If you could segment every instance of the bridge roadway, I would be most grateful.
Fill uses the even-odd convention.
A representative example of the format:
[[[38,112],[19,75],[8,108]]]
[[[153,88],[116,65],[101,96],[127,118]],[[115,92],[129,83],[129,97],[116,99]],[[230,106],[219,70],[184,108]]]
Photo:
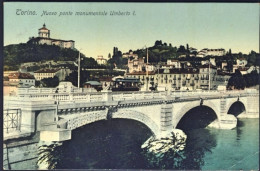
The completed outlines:
[[[4,133],[4,138],[7,139],[30,134],[39,131],[41,132],[41,139],[47,141],[61,141],[70,139],[72,130],[87,124],[101,120],[117,118],[132,119],[143,123],[158,137],[165,136],[175,129],[182,117],[191,109],[200,105],[207,106],[215,112],[217,119],[210,125],[222,129],[231,129],[236,126],[237,120],[234,116],[227,113],[232,104],[238,101],[244,105],[245,110],[240,117],[246,117],[250,118],[259,117],[259,108],[258,91],[252,89],[241,91],[213,91],[163,92],[156,91],[142,92],[83,92],[82,90],[70,92],[63,92],[55,93],[54,89],[35,88],[33,89],[21,89],[16,97],[6,97],[4,101],[4,110],[11,109],[21,109],[21,113],[20,124],[18,133]]]

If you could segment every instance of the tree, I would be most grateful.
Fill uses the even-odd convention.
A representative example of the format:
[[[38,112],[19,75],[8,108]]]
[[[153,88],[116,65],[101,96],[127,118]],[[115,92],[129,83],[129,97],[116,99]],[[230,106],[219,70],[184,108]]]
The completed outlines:
[[[162,40],[159,41],[158,39],[156,42],[155,40],[155,46],[154,44],[155,48],[157,46],[162,46]]]
[[[181,44],[177,51],[179,53],[185,53],[186,51],[184,46],[182,45]]]
[[[235,72],[230,78],[228,82],[228,86],[227,84],[228,89],[236,89],[241,90],[239,89],[244,89],[246,85],[245,79],[244,78],[239,70],[236,70]]]
[[[189,50],[189,46],[190,45],[186,44],[186,50]]]
[[[70,82],[75,86],[77,87],[78,85],[78,73],[79,72],[75,71],[73,72],[68,76],[65,78],[65,80]],[[90,72],[86,71],[80,71],[80,87],[82,87],[85,82],[88,81],[89,81],[90,77]]]
[[[41,80],[41,83],[43,87],[57,87],[59,84],[59,80],[57,76],[52,77],[54,78],[45,78]]]

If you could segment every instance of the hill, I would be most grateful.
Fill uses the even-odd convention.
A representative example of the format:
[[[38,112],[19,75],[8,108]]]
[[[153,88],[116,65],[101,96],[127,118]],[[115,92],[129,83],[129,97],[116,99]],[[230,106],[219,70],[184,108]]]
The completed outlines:
[[[18,44],[8,45],[4,47],[4,70],[18,70],[21,63],[32,62],[36,62],[52,60],[57,61],[77,61],[78,57],[79,51],[75,49],[63,48],[53,45],[37,45],[33,44],[21,43],[22,44]],[[97,65],[96,61],[92,58],[90,57],[86,57],[85,55],[81,54],[82,59],[83,57],[82,67],[86,67],[90,66],[92,67]]]

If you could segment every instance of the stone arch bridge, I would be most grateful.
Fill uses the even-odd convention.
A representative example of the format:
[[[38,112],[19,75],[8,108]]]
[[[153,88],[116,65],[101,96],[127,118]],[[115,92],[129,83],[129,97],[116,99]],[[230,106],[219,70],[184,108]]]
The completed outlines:
[[[141,122],[147,126],[153,133],[157,137],[161,137],[166,136],[175,129],[177,125],[185,114],[190,110],[199,106],[206,106],[212,109],[215,113],[217,118],[211,126],[222,129],[231,129],[236,127],[237,121],[236,117],[228,112],[232,104],[239,101],[246,110],[237,117],[255,118],[259,118],[259,108],[258,91],[251,90],[237,91],[203,91],[169,92],[103,92],[99,93],[95,92],[70,92],[56,93],[52,91],[48,91],[41,89],[26,90],[22,89],[16,97],[10,98],[5,100],[4,110],[17,109],[21,111],[20,119],[17,123],[19,128],[19,134],[14,134],[4,133],[4,138],[8,139],[31,134],[40,130],[40,139],[43,141],[62,141],[70,139],[72,130],[93,122],[117,118],[130,119]]]

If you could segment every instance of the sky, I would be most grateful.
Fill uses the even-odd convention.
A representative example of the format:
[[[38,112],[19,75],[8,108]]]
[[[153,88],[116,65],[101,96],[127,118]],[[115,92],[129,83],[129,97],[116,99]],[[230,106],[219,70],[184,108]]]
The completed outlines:
[[[47,28],[50,29],[50,37],[56,39],[71,40],[75,40],[75,47],[87,56],[96,58],[99,54],[107,58],[109,53],[113,54],[113,47],[117,47],[122,53],[132,50],[153,46],[156,40],[160,40],[178,47],[186,44],[199,50],[205,48],[224,48],[227,52],[230,48],[234,54],[240,52],[248,54],[252,50],[259,52],[259,3],[122,3],[88,3],[82,3],[68,2],[64,3],[44,2],[30,3],[24,2],[4,2],[4,46],[11,44],[26,43],[30,37],[37,37],[39,28],[45,23]],[[107,12],[107,15],[76,15],[76,12]],[[111,11],[129,12],[131,15],[110,15]],[[56,12],[56,15],[41,15],[45,12]],[[72,12],[72,15],[63,15],[59,16],[61,12]],[[34,10],[37,15],[30,15]]]

